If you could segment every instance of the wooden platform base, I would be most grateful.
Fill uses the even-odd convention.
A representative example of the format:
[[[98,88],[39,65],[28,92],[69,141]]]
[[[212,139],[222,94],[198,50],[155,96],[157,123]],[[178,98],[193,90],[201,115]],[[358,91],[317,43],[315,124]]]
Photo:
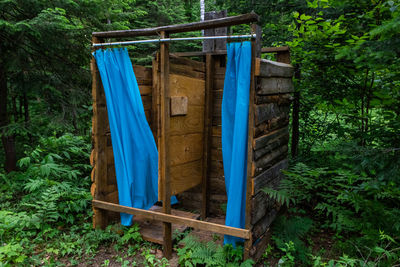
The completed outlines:
[[[164,224],[160,221],[149,220],[142,217],[137,214],[134,218],[134,222],[138,223],[140,228],[140,232],[144,240],[155,243],[159,244],[163,244],[163,230],[162,225]],[[170,214],[186,218],[194,219],[198,219],[201,215],[193,213],[172,209]],[[188,227],[181,225],[172,224],[172,233],[179,232],[184,232]],[[149,210],[157,212],[162,212],[162,207],[158,206],[154,206]]]

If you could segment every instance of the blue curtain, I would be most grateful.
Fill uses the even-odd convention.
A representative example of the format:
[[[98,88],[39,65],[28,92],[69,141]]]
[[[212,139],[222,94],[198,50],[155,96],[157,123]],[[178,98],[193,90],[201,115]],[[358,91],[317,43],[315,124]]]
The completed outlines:
[[[227,204],[226,219],[225,225],[240,228],[244,228],[245,224],[246,187],[247,167],[247,147],[248,125],[249,96],[251,68],[251,42],[243,42],[241,43],[229,43],[227,46],[227,64],[224,85],[222,105],[222,147],[225,182],[228,200]],[[239,238],[225,235],[224,244],[231,244],[235,246],[237,242],[243,241]]]
[[[156,145],[150,128],[146,119],[138,85],[136,79],[128,53],[126,49],[108,49],[106,50],[97,50],[94,54],[100,74],[103,85],[106,98],[111,135],[119,197],[119,204],[126,206],[144,209],[148,209],[158,200],[158,154]],[[132,225],[132,215],[121,213],[121,224],[127,226]]]

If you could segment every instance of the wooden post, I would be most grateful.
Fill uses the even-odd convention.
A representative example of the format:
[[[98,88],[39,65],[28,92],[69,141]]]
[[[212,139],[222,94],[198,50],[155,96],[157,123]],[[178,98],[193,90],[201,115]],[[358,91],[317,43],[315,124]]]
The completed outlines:
[[[107,119],[106,100],[98,68],[94,57],[92,56],[91,62],[92,84],[93,110],[92,132],[93,140],[94,158],[93,156],[94,179],[91,190],[94,200],[104,200],[105,196],[105,191],[107,184],[107,161],[106,154],[107,138],[106,134],[107,124],[106,126]],[[107,211],[94,208],[93,225],[94,227],[98,227],[103,229],[108,225]],[[92,37],[92,42],[97,43],[102,42],[102,39],[96,37]],[[96,49],[91,50],[95,51]]]
[[[251,229],[251,204],[252,192],[251,188],[252,180],[252,170],[251,170],[253,159],[253,145],[254,127],[255,129],[254,120],[254,107],[256,84],[255,70],[256,62],[256,58],[260,57],[261,49],[261,27],[256,24],[252,24],[251,26],[252,34],[256,33],[256,39],[252,39],[251,44],[251,74],[250,93],[249,102],[248,137],[248,144],[247,167],[247,172],[246,195],[246,204],[245,229]],[[253,242],[251,236],[250,239],[246,240],[244,246],[244,259],[248,259],[250,256],[250,250]]]
[[[159,155],[160,174],[162,190],[163,212],[167,214],[171,214],[171,190],[169,170],[170,166],[169,162],[170,162],[168,150],[169,138],[170,112],[169,74],[169,44],[166,42],[161,42],[160,45],[160,94],[159,94],[161,106],[161,112],[160,117],[161,121]],[[172,234],[171,223],[163,222],[163,228],[164,242],[163,246],[164,250],[164,256],[168,259],[170,259],[172,255]],[[167,32],[162,31],[160,37],[163,38],[167,38],[168,36]]]
[[[152,117],[152,128],[153,134],[157,147],[159,147],[160,125],[159,126],[160,120],[160,113],[159,92],[159,84],[160,80],[159,65],[160,61],[159,60],[159,52],[157,52],[152,62],[152,109],[151,113]]]
[[[208,193],[209,173],[211,156],[210,145],[211,141],[212,129],[213,101],[212,94],[213,84],[214,62],[213,56],[210,54],[206,54],[206,67],[205,100],[204,125],[204,132],[203,155],[203,166],[202,189],[202,199],[201,216],[204,221],[208,215],[209,191]]]

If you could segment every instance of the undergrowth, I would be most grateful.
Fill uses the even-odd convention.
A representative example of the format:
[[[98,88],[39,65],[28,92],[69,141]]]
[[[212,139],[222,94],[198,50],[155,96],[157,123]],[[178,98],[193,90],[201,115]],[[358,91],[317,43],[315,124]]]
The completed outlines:
[[[399,264],[400,252],[400,223],[398,219],[400,215],[400,184],[398,173],[392,173],[397,168],[386,169],[390,164],[384,161],[380,164],[371,150],[367,151],[352,147],[351,151],[337,148],[335,153],[325,155],[323,160],[304,162],[299,162],[285,172],[286,178],[281,183],[278,189],[266,188],[262,191],[269,196],[287,207],[291,207],[285,215],[280,217],[274,222],[272,239],[277,252],[275,256],[281,259],[280,264],[292,266],[296,264],[323,266],[391,266]],[[331,233],[330,237],[334,244],[329,257],[325,257],[323,245],[320,251],[312,253],[313,237],[317,237],[322,232]],[[363,152],[361,156],[350,152],[356,149]],[[391,158],[396,162],[398,158]]]
[[[177,253],[179,258],[179,265],[184,266],[190,267],[195,266],[218,267],[216,266],[227,267],[248,267],[253,266],[254,262],[250,260],[243,261],[243,247],[239,246],[235,248],[231,245],[227,245],[223,246],[219,245],[212,241],[206,242],[201,242],[196,236],[188,235],[179,242],[184,246],[177,249]]]

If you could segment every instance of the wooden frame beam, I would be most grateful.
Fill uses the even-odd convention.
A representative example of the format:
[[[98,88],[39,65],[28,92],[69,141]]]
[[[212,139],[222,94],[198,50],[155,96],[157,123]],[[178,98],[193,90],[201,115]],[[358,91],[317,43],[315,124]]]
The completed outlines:
[[[259,16],[254,13],[250,13],[241,15],[222,18],[184,24],[180,24],[163,26],[152,28],[137,29],[125,30],[112,31],[98,32],[93,32],[92,36],[96,37],[109,38],[116,38],[131,37],[146,36],[157,35],[163,31],[170,34],[175,33],[195,31],[199,30],[224,27],[255,22],[259,21]]]
[[[205,58],[206,64],[206,72],[205,95],[205,101],[204,124],[203,154],[202,194],[201,216],[204,221],[208,215],[209,193],[208,187],[209,183],[209,177],[211,162],[211,148],[210,143],[212,132],[213,100],[212,92],[213,88],[214,68],[214,60],[211,54],[207,54]]]
[[[117,204],[107,202],[98,200],[92,200],[93,206],[99,209],[107,210],[115,212],[119,212],[124,213],[135,215],[139,215],[148,219],[160,221],[171,224],[172,223],[176,224],[185,225],[192,228],[213,232],[221,234],[234,236],[242,238],[247,239],[251,238],[251,233],[249,230],[227,226],[214,223],[187,218],[182,217],[169,214],[135,208],[128,207]]]
[[[170,55],[173,55],[181,57],[188,57],[205,56],[206,54],[217,55],[225,55],[227,54],[227,50],[216,50],[212,52],[195,51],[191,52],[176,52]],[[290,48],[287,46],[283,46],[281,47],[267,47],[261,48],[261,54],[266,53],[285,53],[290,51]]]
[[[171,191],[170,170],[169,145],[170,112],[169,74],[169,44],[166,42],[161,42],[160,47],[160,90],[159,95],[161,107],[160,110],[161,111],[160,118],[161,122],[159,150],[159,180],[161,183],[162,201],[163,202],[162,211],[166,214],[171,214]],[[172,227],[170,222],[163,222],[163,229],[164,241],[163,245],[164,255],[169,260],[172,256]],[[168,37],[168,33],[161,31],[161,38],[165,38]]]

